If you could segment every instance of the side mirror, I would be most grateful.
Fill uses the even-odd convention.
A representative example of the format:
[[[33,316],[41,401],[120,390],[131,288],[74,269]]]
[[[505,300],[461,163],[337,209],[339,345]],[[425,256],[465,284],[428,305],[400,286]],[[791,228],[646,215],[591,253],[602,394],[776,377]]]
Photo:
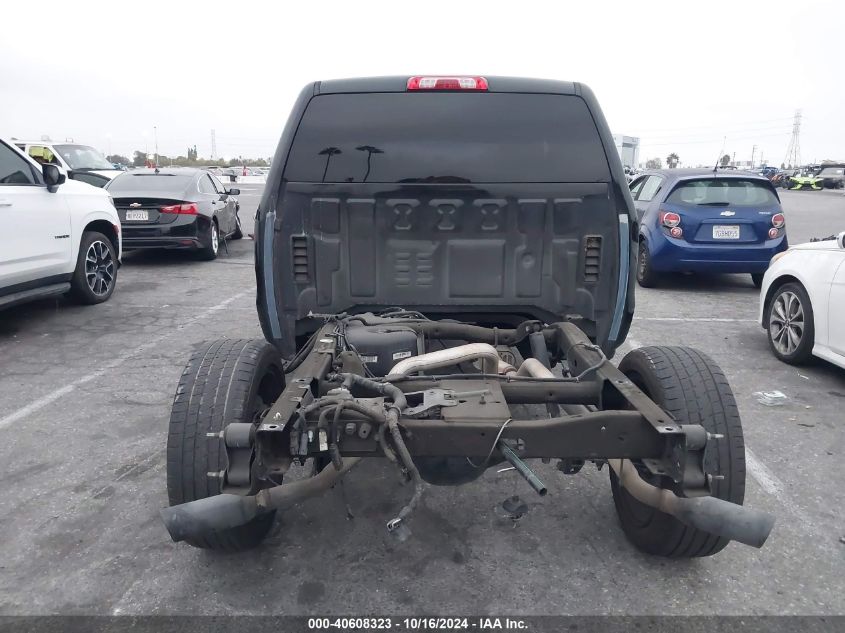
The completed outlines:
[[[837,239],[837,243],[840,249],[845,249],[845,231],[838,233]]]
[[[58,166],[53,164],[44,164],[42,167],[42,174],[46,185],[49,192],[53,193],[57,191],[58,187],[62,184],[66,182],[66,176]]]
[[[227,190],[227,194],[232,196],[236,196],[240,194],[240,189],[236,188],[231,188]]]

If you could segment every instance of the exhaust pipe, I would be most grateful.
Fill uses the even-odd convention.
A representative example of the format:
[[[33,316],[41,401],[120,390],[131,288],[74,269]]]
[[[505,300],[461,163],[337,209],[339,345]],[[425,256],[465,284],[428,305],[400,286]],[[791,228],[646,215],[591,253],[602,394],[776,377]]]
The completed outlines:
[[[478,359],[482,359],[482,372],[486,374],[498,374],[500,358],[497,351],[492,345],[485,343],[472,343],[455,347],[440,350],[408,358],[397,363],[390,371],[386,379],[391,380],[408,376],[416,372],[429,370],[456,365],[460,363]]]
[[[219,531],[243,525],[260,515],[291,507],[306,499],[327,491],[344,475],[358,464],[362,458],[345,458],[339,471],[330,465],[314,476],[307,479],[262,490],[253,496],[244,496],[231,494],[221,494],[162,509],[160,515],[173,541],[177,542],[188,539],[195,539]]]
[[[643,480],[629,459],[609,459],[608,463],[618,477],[622,486],[640,502],[673,516],[688,525],[706,532],[759,548],[764,544],[774,525],[774,516],[764,512],[739,505],[714,497],[701,497],[689,498],[679,497],[669,490],[658,488]]]

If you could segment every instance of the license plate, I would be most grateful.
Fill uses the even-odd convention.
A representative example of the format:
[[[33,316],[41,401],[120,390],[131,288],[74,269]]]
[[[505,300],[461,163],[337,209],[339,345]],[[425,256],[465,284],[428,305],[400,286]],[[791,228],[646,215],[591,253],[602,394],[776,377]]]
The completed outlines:
[[[740,239],[740,227],[736,225],[714,225],[712,229],[712,235],[713,239]]]
[[[149,212],[146,210],[140,210],[138,211],[126,211],[125,218],[128,221],[149,221]]]

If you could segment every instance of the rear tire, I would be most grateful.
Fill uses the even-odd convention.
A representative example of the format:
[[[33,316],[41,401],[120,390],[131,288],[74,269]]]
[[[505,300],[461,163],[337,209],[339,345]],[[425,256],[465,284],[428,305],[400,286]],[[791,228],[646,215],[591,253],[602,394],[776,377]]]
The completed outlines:
[[[653,401],[674,417],[679,424],[701,424],[709,433],[722,434],[725,438],[708,442],[704,460],[705,472],[715,475],[723,475],[724,479],[714,481],[711,487],[713,496],[741,505],[744,499],[745,483],[745,453],[741,421],[732,391],[722,371],[709,357],[694,349],[683,347],[647,347],[634,350],[625,355],[618,368],[644,391]],[[729,540],[686,525],[674,517],[641,503],[620,486],[618,478],[611,469],[610,476],[614,502],[624,533],[635,546],[646,553],[667,557],[686,558],[710,556],[724,549]],[[649,482],[657,485],[656,479]]]
[[[203,240],[204,244],[197,252],[198,258],[205,261],[210,261],[217,258],[219,250],[220,235],[218,225],[216,219],[211,219],[207,234]]]
[[[89,231],[82,234],[75,270],[71,279],[71,289],[67,296],[78,303],[90,305],[104,302],[110,298],[113,293],[117,281],[118,263],[116,251],[112,241],[103,234],[93,231]]]
[[[649,249],[644,239],[639,242],[636,277],[640,286],[648,288],[656,286],[658,279],[658,274],[652,270]]]
[[[241,221],[238,213],[236,212],[235,218],[236,220],[236,227],[233,233],[230,238],[232,240],[238,240],[243,238],[243,235]]]
[[[197,349],[188,362],[181,376],[172,407],[167,445],[167,488],[170,506],[221,494],[222,480],[207,474],[225,470],[228,463],[225,447],[221,438],[206,435],[222,431],[229,423],[258,423],[261,417],[284,389],[285,382],[282,361],[277,349],[265,340],[234,340],[226,339],[204,344]],[[202,538],[186,540],[192,546],[216,550],[235,551],[256,547],[272,528],[275,512],[257,517],[245,525],[217,532]]]

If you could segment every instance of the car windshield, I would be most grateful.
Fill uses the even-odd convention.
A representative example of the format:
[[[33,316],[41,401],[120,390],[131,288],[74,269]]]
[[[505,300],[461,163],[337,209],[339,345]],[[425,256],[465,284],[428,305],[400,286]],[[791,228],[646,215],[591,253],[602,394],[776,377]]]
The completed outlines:
[[[666,203],[673,204],[719,206],[755,206],[778,205],[778,199],[767,183],[752,180],[711,178],[681,182],[667,197]]]
[[[109,182],[107,188],[114,197],[130,191],[134,193],[146,191],[158,194],[182,194],[187,190],[194,178],[192,175],[159,174],[152,173],[148,174],[125,173],[118,176]]]
[[[54,145],[55,149],[68,165],[74,170],[113,170],[114,166],[99,152],[95,149],[89,146],[70,144]]]

